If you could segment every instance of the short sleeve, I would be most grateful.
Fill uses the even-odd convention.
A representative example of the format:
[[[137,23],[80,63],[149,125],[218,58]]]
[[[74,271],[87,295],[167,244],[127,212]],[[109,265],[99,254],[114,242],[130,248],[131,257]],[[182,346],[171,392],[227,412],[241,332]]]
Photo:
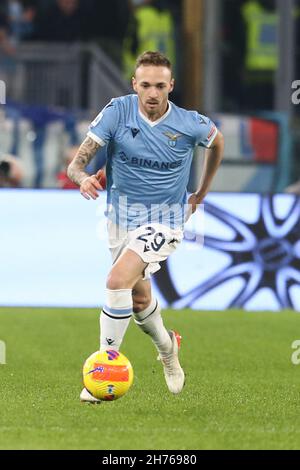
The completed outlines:
[[[107,144],[114,136],[117,126],[119,118],[118,106],[113,98],[103,109],[97,116],[91,124],[90,124],[87,135],[90,137],[100,145],[103,146]]]
[[[202,146],[209,149],[218,132],[217,128],[213,121],[212,121],[206,116],[201,115],[195,112],[196,128],[196,145]]]

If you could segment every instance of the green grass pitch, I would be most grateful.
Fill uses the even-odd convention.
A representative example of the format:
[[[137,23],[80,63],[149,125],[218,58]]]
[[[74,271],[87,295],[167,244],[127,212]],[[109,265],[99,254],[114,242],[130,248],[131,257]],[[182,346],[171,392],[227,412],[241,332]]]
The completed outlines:
[[[149,338],[131,323],[121,350],[131,360],[135,374],[134,385],[127,395],[116,401],[93,405],[79,403],[82,364],[88,355],[98,348],[98,310],[58,309],[1,308],[0,313],[0,339],[6,343],[6,364],[0,365],[0,449],[150,449],[160,450],[213,449],[300,449],[300,365],[293,365],[291,361],[293,340],[300,339],[300,314],[286,311],[278,313],[230,311],[216,312],[179,311],[167,310],[164,315],[166,325],[180,331],[182,335],[181,361],[186,373],[186,384],[183,392],[175,397],[167,391],[160,363],[156,359],[156,352]]]

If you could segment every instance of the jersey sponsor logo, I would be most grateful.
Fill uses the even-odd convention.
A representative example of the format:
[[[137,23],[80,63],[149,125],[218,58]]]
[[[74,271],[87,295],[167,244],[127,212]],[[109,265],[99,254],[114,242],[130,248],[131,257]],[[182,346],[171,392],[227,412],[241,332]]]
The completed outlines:
[[[174,162],[166,162],[149,159],[146,159],[138,157],[128,157],[124,152],[120,152],[119,155],[122,162],[131,166],[141,167],[146,168],[162,170],[171,170],[181,166],[183,161],[181,160]]]
[[[120,155],[119,153],[121,160],[121,161],[125,163],[129,161],[129,159],[125,153],[124,152],[120,152]]]
[[[183,134],[179,133],[173,134],[169,132],[164,132],[163,134],[167,137],[169,138],[168,143],[170,147],[175,147],[177,144],[177,139],[178,139],[183,136],[181,135]]]
[[[135,138],[138,133],[139,133],[139,129],[135,128],[131,128],[132,137]]]

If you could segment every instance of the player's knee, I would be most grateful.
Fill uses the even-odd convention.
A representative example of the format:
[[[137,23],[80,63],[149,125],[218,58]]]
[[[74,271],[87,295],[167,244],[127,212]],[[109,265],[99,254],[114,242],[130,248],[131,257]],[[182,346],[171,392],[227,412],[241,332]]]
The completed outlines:
[[[124,278],[117,273],[110,273],[108,276],[106,285],[107,289],[114,290],[122,289],[126,289],[129,287],[124,279]]]
[[[146,294],[134,294],[133,297],[133,312],[135,313],[139,313],[146,309],[149,305],[151,301],[151,296]]]

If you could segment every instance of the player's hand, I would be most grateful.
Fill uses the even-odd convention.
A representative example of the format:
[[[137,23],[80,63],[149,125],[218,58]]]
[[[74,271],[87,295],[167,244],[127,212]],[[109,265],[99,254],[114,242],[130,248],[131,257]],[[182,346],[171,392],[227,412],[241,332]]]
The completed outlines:
[[[188,210],[186,216],[186,221],[188,220],[191,215],[195,212],[199,204],[202,202],[203,198],[199,197],[194,193],[192,194],[191,194],[188,200]]]
[[[101,179],[100,177],[100,173],[103,170],[99,170],[96,174],[85,178],[82,182],[80,186],[80,192],[84,198],[85,197],[88,201],[91,198],[95,200],[99,197],[99,195],[97,191],[100,191],[104,189],[101,185],[99,181]]]
[[[96,173],[96,177],[102,188],[102,189],[106,189],[106,175],[104,170],[102,169],[101,169]]]

